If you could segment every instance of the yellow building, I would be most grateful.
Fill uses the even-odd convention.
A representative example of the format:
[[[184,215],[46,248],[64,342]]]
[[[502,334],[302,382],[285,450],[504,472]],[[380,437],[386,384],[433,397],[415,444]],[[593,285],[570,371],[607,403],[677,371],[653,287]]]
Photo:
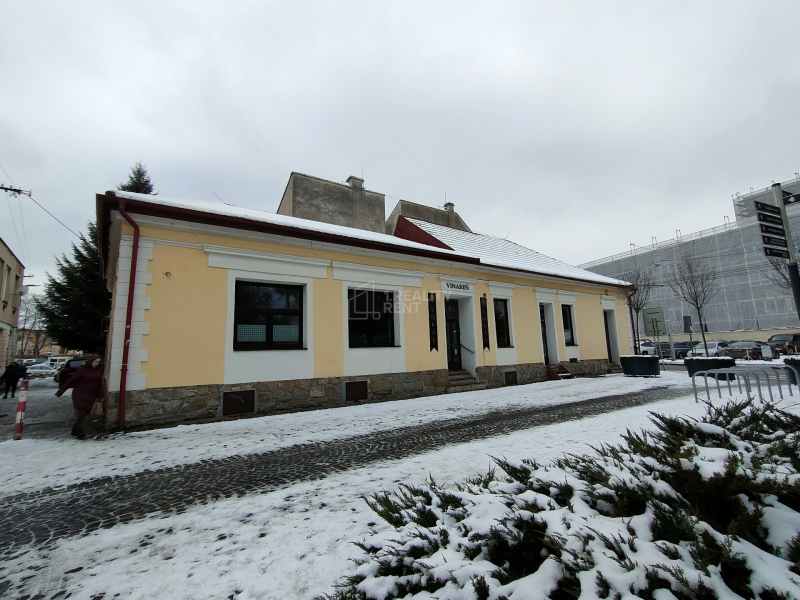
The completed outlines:
[[[19,316],[19,308],[22,295],[21,290],[24,274],[24,266],[4,242],[0,238],[0,372],[15,356],[17,340],[17,328]]]
[[[631,349],[628,313],[620,281],[573,267],[505,240],[474,233],[449,205],[445,211],[402,201],[385,224],[374,222],[383,196],[363,189],[362,180],[352,177],[348,186],[293,173],[277,214],[210,202],[181,200],[116,191],[97,195],[98,233],[113,301],[108,340],[106,426],[160,423],[244,413],[279,413],[546,380],[548,364],[580,374],[601,374]]]

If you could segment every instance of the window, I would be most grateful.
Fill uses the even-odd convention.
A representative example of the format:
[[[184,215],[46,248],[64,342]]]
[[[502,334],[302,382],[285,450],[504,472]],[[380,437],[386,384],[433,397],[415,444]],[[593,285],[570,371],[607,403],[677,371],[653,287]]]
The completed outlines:
[[[366,347],[395,347],[394,316],[394,292],[388,292],[359,289],[348,289],[348,315],[349,347],[353,348]]]
[[[562,312],[563,324],[565,340],[565,344],[568,346],[572,346],[576,345],[573,318],[572,306],[567,304],[562,304],[561,308]]]
[[[234,350],[290,349],[302,349],[303,337],[302,333],[303,321],[302,307],[303,303],[303,286],[296,286],[237,281],[235,291],[234,335],[233,346]]]
[[[497,348],[510,348],[511,344],[508,311],[508,300],[504,299],[493,299],[496,328]]]
[[[3,309],[7,304],[6,295],[8,279],[11,269],[8,265],[4,270],[2,267],[3,263],[4,262],[0,261],[0,276],[2,276],[2,284],[0,294],[0,299],[3,303]]]

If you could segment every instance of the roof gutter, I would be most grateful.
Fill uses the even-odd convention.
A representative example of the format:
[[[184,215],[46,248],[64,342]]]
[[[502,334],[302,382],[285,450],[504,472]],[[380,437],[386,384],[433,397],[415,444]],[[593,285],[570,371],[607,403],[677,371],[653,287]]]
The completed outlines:
[[[318,231],[312,231],[280,224],[261,222],[234,216],[213,214],[198,210],[147,203],[115,196],[113,192],[106,192],[106,195],[98,195],[98,200],[110,204],[111,208],[124,202],[129,208],[139,214],[169,219],[176,219],[203,224],[310,240],[375,250],[381,250],[396,253],[473,264],[481,264],[478,258],[444,254],[437,248],[426,249],[397,246],[374,240],[366,240],[348,237],[344,235]]]
[[[439,252],[439,248],[433,247],[428,251],[422,249],[397,246],[377,241],[357,239],[331,233],[311,231],[289,226],[270,223],[264,223],[227,215],[214,215],[204,212],[185,208],[154,205],[149,203],[116,197],[112,191],[96,197],[105,204],[107,198],[111,208],[124,202],[138,213],[145,215],[169,219],[177,219],[209,225],[253,231],[289,237],[349,246],[439,260],[450,261],[470,265],[487,267],[500,270],[542,276],[559,280],[600,287],[623,288],[627,285],[587,280],[574,277],[543,273],[511,267],[493,265],[481,262],[478,258],[456,254],[452,255]]]
[[[133,245],[130,266],[126,316],[120,380],[119,409],[119,429],[124,431],[126,416],[126,393],[130,344],[133,307],[139,244],[140,230],[139,226],[128,214],[125,209],[125,202],[123,199],[118,206],[119,212],[134,229]]]

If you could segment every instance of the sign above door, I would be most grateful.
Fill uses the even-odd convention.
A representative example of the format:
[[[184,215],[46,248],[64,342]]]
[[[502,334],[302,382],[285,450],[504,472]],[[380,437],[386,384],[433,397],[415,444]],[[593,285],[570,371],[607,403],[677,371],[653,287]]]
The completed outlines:
[[[474,291],[473,284],[472,282],[463,280],[455,280],[441,279],[442,289],[446,296],[456,295],[465,296],[472,296]]]

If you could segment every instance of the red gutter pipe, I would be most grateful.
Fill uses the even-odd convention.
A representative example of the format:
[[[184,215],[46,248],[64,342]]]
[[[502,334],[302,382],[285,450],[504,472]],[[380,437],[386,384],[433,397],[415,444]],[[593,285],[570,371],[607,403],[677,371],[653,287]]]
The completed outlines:
[[[118,208],[119,212],[134,229],[134,233],[129,281],[124,339],[120,381],[119,410],[119,429],[124,430],[125,426],[126,392],[128,368],[128,361],[130,346],[132,316],[136,278],[136,271],[138,256],[140,229],[137,223],[129,216],[125,210],[125,201],[120,201]]]

